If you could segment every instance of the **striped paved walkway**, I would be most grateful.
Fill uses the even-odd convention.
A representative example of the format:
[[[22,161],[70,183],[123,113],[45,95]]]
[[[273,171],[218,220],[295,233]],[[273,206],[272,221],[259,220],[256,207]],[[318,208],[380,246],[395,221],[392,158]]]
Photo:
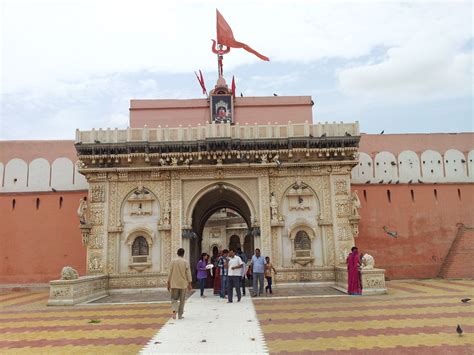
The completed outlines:
[[[274,298],[252,299],[269,353],[354,354],[474,354],[474,281],[470,280],[416,280],[418,281],[388,281],[389,294],[382,296],[307,297],[307,292],[302,292],[306,297],[297,298],[298,291],[291,299],[278,298],[278,288]],[[169,319],[169,304],[100,305],[65,307],[46,307],[47,292],[0,292],[0,354],[136,354],[147,345]],[[456,324],[461,324],[465,333],[461,338],[455,333]],[[464,297],[471,297],[473,302],[464,304],[459,301]],[[204,322],[209,321],[212,314],[205,313],[202,317]],[[209,297],[205,302],[219,302]],[[181,337],[186,340],[186,333]]]
[[[389,296],[351,296],[335,298],[302,298],[298,300],[255,300],[255,306],[270,353],[291,354],[320,354],[443,354],[474,354],[474,282],[463,280],[455,281],[433,280],[421,281],[394,281],[388,283]],[[465,333],[461,338],[455,331],[457,324],[461,324]],[[461,303],[460,299],[468,296],[473,299],[472,303]]]

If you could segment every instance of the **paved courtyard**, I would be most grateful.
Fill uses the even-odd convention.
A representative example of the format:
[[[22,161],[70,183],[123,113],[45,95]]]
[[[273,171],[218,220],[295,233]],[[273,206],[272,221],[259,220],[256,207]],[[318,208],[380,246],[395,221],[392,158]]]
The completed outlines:
[[[241,315],[247,320],[254,307],[269,353],[307,353],[402,354],[474,354],[474,282],[470,280],[445,281],[441,280],[424,280],[420,281],[388,281],[389,294],[382,296],[342,296],[326,294],[321,297],[309,297],[309,286],[289,291],[283,288],[275,289],[273,297],[253,299],[253,307],[247,303],[220,306],[241,307],[244,311]],[[48,296],[46,292],[0,292],[0,354],[80,354],[92,353],[105,354],[136,354],[154,339],[162,339],[172,326],[169,321],[169,305],[165,303],[111,304],[98,304],[69,307],[49,307],[45,306]],[[209,307],[214,301],[218,304],[223,302],[211,296],[204,302],[190,302],[186,318],[180,322],[192,322],[193,307]],[[457,336],[455,328],[460,323],[464,331],[463,336]],[[470,303],[463,303],[459,300],[465,297],[473,298]],[[187,334],[181,334],[181,339],[186,342]],[[201,315],[205,327],[206,317]]]

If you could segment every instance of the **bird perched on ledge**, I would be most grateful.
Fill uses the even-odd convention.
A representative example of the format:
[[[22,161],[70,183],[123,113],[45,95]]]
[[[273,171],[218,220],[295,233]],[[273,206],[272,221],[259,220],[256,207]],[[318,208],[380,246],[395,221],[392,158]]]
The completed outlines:
[[[463,331],[460,325],[458,323],[456,330],[457,334],[460,336],[462,336],[463,332]]]

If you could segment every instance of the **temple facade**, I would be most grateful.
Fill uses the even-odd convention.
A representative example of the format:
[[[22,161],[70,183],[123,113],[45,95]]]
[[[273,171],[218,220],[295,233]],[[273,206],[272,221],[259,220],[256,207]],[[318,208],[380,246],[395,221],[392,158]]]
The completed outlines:
[[[202,251],[213,255],[224,248],[241,247],[249,256],[258,246],[277,268],[276,282],[327,282],[342,288],[345,284],[345,258],[353,245],[374,256],[377,265],[384,269],[363,270],[364,291],[385,292],[384,268],[389,278],[472,277],[465,265],[472,264],[472,249],[469,243],[473,228],[474,175],[472,133],[409,135],[361,135],[358,123],[313,123],[311,97],[231,97],[225,83],[220,81],[208,99],[176,100],[131,100],[130,127],[122,130],[101,128],[76,132],[76,141],[0,142],[0,213],[7,221],[0,231],[1,248],[0,283],[44,282],[58,277],[62,266],[71,265],[82,275],[78,280],[53,280],[50,304],[71,304],[101,296],[114,289],[164,286],[169,262],[179,247],[184,247],[193,266]]]
[[[335,281],[335,267],[343,265],[358,232],[360,202],[356,194],[350,191],[350,172],[357,163],[357,148],[359,140],[359,124],[314,124],[260,125],[246,126],[210,123],[204,126],[181,128],[131,128],[127,130],[77,131],[76,143],[80,167],[79,172],[85,176],[89,184],[89,196],[81,227],[84,243],[87,247],[87,271],[88,275],[105,274],[110,276],[109,284],[110,288],[164,286],[170,260],[179,247],[184,247],[193,266],[201,252],[210,252],[208,242],[203,240],[206,223],[214,213],[226,208],[234,210],[245,222],[239,226],[239,241],[260,248],[263,254],[271,257],[278,270],[277,281]]]

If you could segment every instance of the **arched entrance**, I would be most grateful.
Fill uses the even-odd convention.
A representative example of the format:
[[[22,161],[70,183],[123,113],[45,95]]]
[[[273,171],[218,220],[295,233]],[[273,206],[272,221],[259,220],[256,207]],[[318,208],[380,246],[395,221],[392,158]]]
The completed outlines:
[[[192,231],[196,234],[196,238],[190,239],[190,261],[193,272],[193,278],[196,264],[202,252],[212,252],[213,246],[211,250],[203,250],[203,232],[207,221],[216,213],[222,213],[224,217],[232,213],[240,216],[243,221],[246,234],[251,230],[251,214],[252,208],[248,203],[242,193],[228,185],[222,183],[218,183],[208,188],[206,193],[201,195],[195,204],[192,211]],[[234,243],[236,248],[241,247],[240,237],[235,235],[236,238],[230,239],[220,245],[220,249],[227,248],[230,242]],[[220,233],[220,235],[226,237],[225,230],[217,229],[215,233]]]
[[[228,245],[229,250],[233,249],[234,250],[238,250],[236,249],[241,248],[240,237],[237,235],[232,235],[230,238],[229,243],[229,247]]]

